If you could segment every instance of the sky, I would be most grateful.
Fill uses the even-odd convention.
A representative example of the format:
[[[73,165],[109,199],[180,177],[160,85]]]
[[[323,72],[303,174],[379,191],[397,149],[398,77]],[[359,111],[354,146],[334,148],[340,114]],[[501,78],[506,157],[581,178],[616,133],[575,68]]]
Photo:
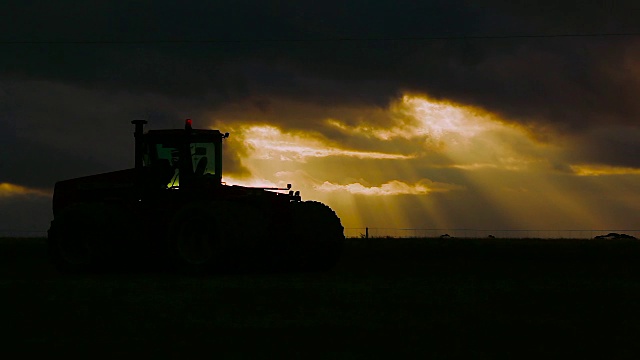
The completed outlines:
[[[349,235],[361,233],[360,228],[483,229],[640,229],[640,100],[640,4],[636,1],[270,1],[137,1],[22,1],[2,1],[0,28],[0,230],[44,231],[52,218],[51,197],[55,181],[133,167],[132,119],[148,119],[148,129],[181,128],[185,118],[193,118],[195,128],[210,128],[232,133],[224,145],[224,181],[228,184],[264,186],[293,184],[305,200],[323,201],[338,213]]]

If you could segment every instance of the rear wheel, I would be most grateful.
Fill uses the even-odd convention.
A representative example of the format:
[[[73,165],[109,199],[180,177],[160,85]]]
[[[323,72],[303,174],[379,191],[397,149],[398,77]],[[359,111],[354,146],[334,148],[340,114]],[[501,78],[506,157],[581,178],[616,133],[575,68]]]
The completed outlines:
[[[94,270],[104,266],[126,251],[121,245],[129,240],[133,233],[125,211],[119,206],[100,203],[83,203],[73,205],[63,210],[52,222],[48,234],[48,251],[51,259],[58,269],[62,271],[81,271]]]

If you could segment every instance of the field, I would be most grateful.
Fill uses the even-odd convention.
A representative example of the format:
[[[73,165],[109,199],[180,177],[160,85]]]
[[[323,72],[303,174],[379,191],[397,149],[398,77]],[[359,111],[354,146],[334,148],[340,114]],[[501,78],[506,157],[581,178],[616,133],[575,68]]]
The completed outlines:
[[[188,358],[204,352],[222,358],[316,358],[339,359],[408,358],[425,355],[437,358],[553,357],[570,358],[587,355],[636,358],[640,343],[640,241],[485,239],[348,239],[343,257],[335,269],[324,273],[245,273],[186,276],[157,271],[140,271],[90,275],[60,275],[49,264],[43,239],[0,239],[0,284],[2,303],[0,312],[2,353],[77,358],[111,358],[134,354],[150,358]]]

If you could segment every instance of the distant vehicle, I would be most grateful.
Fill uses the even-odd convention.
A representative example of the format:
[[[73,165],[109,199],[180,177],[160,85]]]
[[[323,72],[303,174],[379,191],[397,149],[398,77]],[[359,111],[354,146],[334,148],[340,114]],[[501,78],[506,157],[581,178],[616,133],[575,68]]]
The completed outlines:
[[[637,238],[631,235],[615,233],[610,233],[606,235],[603,235],[595,236],[595,239],[635,239]]]
[[[51,258],[60,270],[87,270],[125,262],[141,263],[158,260],[184,270],[193,271],[260,262],[266,262],[297,269],[327,269],[337,263],[345,237],[339,217],[327,205],[313,201],[301,201],[300,191],[292,192],[290,183],[286,188],[234,186],[222,183],[222,142],[230,135],[216,130],[193,130],[191,120],[187,118],[184,129],[152,130],[144,133],[145,120],[135,120],[135,168],[56,182],[53,200],[54,219],[48,232],[48,247]]]

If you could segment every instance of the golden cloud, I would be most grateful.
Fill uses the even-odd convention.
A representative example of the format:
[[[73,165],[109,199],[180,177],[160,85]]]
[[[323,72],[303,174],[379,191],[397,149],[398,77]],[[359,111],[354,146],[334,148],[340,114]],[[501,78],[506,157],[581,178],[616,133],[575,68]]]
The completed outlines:
[[[242,147],[241,161],[251,175],[243,178],[233,171],[224,181],[247,186],[285,186],[289,182],[307,198],[325,202],[341,214],[344,226],[415,226],[424,222],[440,225],[498,223],[508,227],[558,227],[561,221],[574,227],[625,223],[614,215],[622,212],[601,211],[602,206],[589,206],[593,189],[611,187],[612,194],[621,188],[619,179],[603,177],[597,181],[566,176],[567,169],[580,176],[640,174],[640,168],[586,165],[571,165],[576,144],[556,138],[544,142],[532,136],[532,130],[478,108],[433,99],[420,95],[405,95],[387,107],[343,109],[300,104],[293,110],[284,108],[275,101],[273,111],[262,114],[237,113],[236,121],[230,121],[233,145]],[[634,179],[629,177],[624,196],[608,208],[636,209],[637,200],[625,194],[637,193]],[[274,120],[281,109],[288,120]],[[427,215],[417,220],[406,213]],[[429,196],[442,192],[445,196]]]
[[[554,146],[537,142],[524,127],[512,124],[496,115],[479,108],[440,100],[434,100],[422,95],[405,95],[387,108],[390,121],[385,124],[374,122],[370,123],[364,120],[355,125],[333,118],[325,120],[325,126],[353,138],[360,138],[359,143],[369,147],[378,146],[388,148],[395,146],[403,148],[405,153],[419,154],[415,157],[430,157],[439,156],[447,160],[439,163],[448,163],[446,167],[464,170],[474,170],[490,168],[512,170],[525,170],[535,167],[544,166],[551,152],[558,151]]]
[[[570,169],[571,169],[573,173],[579,176],[592,176],[615,175],[640,175],[640,168],[621,167],[602,165],[570,165]]]
[[[440,139],[449,137],[458,137],[469,138],[477,136],[487,131],[499,128],[501,125],[493,115],[478,108],[429,99],[423,96],[405,95],[388,108],[390,118],[392,119],[391,126],[384,126],[369,124],[365,122],[355,126],[350,126],[336,119],[328,119],[324,122],[329,126],[348,133],[357,134],[377,138],[381,140],[390,140],[394,138],[402,138],[411,139],[426,136],[433,139]]]
[[[320,158],[332,156],[339,156],[352,157],[360,159],[408,159],[414,157],[411,155],[395,154],[380,152],[363,151],[343,149],[338,147],[333,146],[322,139],[309,134],[295,134],[285,133],[280,129],[276,127],[267,125],[260,125],[258,126],[251,126],[243,130],[243,136],[246,140],[246,144],[254,150],[252,156],[257,158],[266,160],[277,159],[285,161],[305,161],[306,158]]]
[[[352,194],[375,196],[404,195],[425,195],[434,192],[443,192],[462,189],[462,187],[455,185],[443,183],[437,183],[424,179],[413,184],[409,184],[403,181],[395,180],[376,186],[366,186],[359,183],[354,183],[342,185],[333,183],[326,181],[320,185],[315,186],[315,190],[323,192],[346,192]]]
[[[0,198],[4,197],[31,196],[48,197],[52,195],[44,190],[34,189],[10,183],[5,182],[0,184]]]

